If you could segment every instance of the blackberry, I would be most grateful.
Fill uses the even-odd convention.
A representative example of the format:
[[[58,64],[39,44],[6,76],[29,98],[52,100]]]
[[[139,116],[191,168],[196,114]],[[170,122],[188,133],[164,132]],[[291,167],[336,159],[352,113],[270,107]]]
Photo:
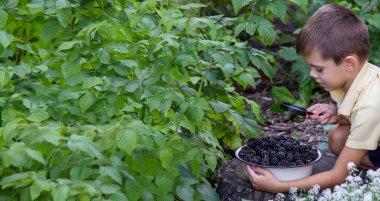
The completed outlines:
[[[291,142],[285,141],[287,142],[283,143],[283,146],[288,150],[292,150],[293,148],[293,144]]]
[[[285,167],[290,166],[290,162],[289,162],[286,160],[281,160],[278,164],[278,166],[284,166]]]
[[[286,156],[286,160],[289,160],[287,161],[292,162],[294,158],[293,159],[293,154],[292,153],[288,153]]]
[[[261,164],[261,158],[257,157],[253,157],[248,161],[254,164]]]
[[[262,165],[270,165],[270,162],[268,161],[270,161],[268,156],[266,155],[262,157]]]
[[[302,155],[298,152],[295,152],[293,155],[293,159],[296,161],[301,159]]]
[[[278,152],[285,152],[286,154],[286,149],[284,147],[280,147],[278,150]]]
[[[305,163],[300,159],[299,159],[295,161],[296,165],[303,165]]]
[[[286,152],[281,152],[283,151],[279,152],[278,151],[277,157],[280,161],[281,160],[285,158],[286,156]]]
[[[307,151],[311,149],[313,149],[311,145],[308,145],[302,144],[300,145],[299,145],[297,149],[298,149],[299,152],[303,152]]]
[[[261,147],[264,149],[268,149],[269,147],[269,143],[265,141],[264,141],[261,143]]]
[[[269,155],[268,151],[264,150],[262,150],[260,154],[262,157],[267,156],[269,157]]]
[[[278,164],[279,160],[276,158],[271,158],[270,165],[273,166],[278,166]]]
[[[247,142],[248,146],[253,147],[260,146],[263,140],[260,138],[251,138],[249,139],[248,140],[248,144]]]
[[[269,151],[269,155],[271,158],[276,157],[277,157],[277,151],[275,150],[269,150],[268,153]]]
[[[247,140],[247,145],[240,150],[239,154],[240,158],[251,163],[259,165],[274,166],[297,166],[312,162],[318,157],[318,151],[310,145],[300,144],[300,142],[290,137],[282,136],[277,136],[267,137],[269,136],[262,138],[251,138]]]

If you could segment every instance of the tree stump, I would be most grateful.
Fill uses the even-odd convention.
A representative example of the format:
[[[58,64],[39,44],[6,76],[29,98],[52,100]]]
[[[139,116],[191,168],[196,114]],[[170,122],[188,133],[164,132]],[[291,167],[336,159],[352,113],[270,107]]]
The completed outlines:
[[[219,195],[220,201],[240,201],[243,199],[255,201],[265,201],[273,199],[274,201],[276,194],[260,191],[254,189],[244,171],[245,164],[241,162],[237,159],[232,159],[218,169],[217,181],[217,185],[216,190]],[[333,166],[336,160],[336,156],[335,156],[329,152],[323,152],[321,160],[314,165],[312,174],[314,174],[326,171],[332,169]]]

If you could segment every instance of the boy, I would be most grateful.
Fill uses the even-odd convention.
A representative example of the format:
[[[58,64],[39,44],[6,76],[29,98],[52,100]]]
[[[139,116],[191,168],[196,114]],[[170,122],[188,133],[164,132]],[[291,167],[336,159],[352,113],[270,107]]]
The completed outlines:
[[[296,40],[297,53],[302,54],[311,67],[310,76],[314,78],[319,85],[329,92],[339,107],[327,104],[316,104],[307,109],[315,114],[309,117],[322,124],[337,124],[337,126],[328,132],[330,148],[338,157],[333,169],[302,179],[282,182],[277,180],[269,171],[258,167],[247,166],[246,170],[253,186],[258,189],[270,192],[289,192],[290,187],[294,186],[300,189],[308,189],[317,184],[323,189],[333,187],[343,182],[348,175],[347,163],[352,162],[357,166],[371,168],[380,167],[380,160],[376,159],[380,156],[378,145],[380,133],[380,69],[367,62],[370,50],[368,30],[365,24],[350,10],[344,7],[336,5],[325,5],[319,9],[308,21],[302,29]]]

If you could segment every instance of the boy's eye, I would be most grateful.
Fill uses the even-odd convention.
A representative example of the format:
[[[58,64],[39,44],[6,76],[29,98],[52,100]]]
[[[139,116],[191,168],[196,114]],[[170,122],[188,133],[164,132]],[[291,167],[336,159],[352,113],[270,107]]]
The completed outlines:
[[[317,72],[322,72],[324,70],[322,69],[317,69],[316,68]]]

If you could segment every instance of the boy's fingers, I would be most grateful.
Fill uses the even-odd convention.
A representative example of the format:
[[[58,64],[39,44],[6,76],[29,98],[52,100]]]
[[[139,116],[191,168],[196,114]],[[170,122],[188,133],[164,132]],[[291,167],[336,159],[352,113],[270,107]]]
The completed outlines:
[[[257,175],[252,169],[250,166],[251,165],[247,165],[245,169],[245,171],[250,181],[254,187],[256,187],[255,184],[254,179],[255,181],[255,178]]]
[[[257,175],[250,165],[247,165],[246,168],[246,170],[251,177],[253,177],[257,176]]]
[[[321,106],[319,104],[315,104],[315,105],[310,106],[312,107],[306,108],[308,109],[306,110],[311,112],[319,108]]]
[[[262,168],[258,167],[256,167],[252,170],[254,171],[256,175],[264,175],[266,172],[266,170]]]

